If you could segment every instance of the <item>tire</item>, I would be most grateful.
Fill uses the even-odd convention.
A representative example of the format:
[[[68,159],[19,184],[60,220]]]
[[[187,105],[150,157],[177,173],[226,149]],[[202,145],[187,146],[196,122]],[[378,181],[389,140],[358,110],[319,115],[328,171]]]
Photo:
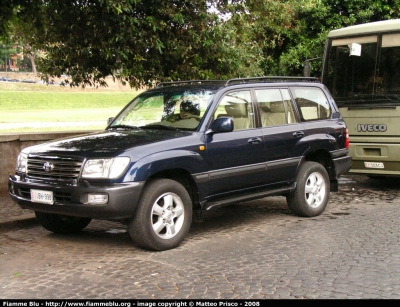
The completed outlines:
[[[53,214],[45,213],[35,211],[36,218],[43,227],[48,230],[55,233],[61,233],[65,234],[70,233],[74,233],[78,232],[82,230],[91,222],[91,218],[86,218],[69,216]]]
[[[136,212],[129,222],[128,227],[129,234],[134,242],[139,246],[146,249],[156,251],[161,251],[171,249],[180,245],[189,231],[191,225],[193,212],[191,199],[188,193],[184,187],[176,181],[168,179],[156,179],[148,184],[144,190]]]
[[[295,214],[302,217],[312,217],[320,215],[325,209],[329,201],[330,189],[330,182],[328,174],[325,168],[321,164],[314,162],[306,162],[300,166],[296,179],[297,185],[295,191],[286,196],[289,209]]]

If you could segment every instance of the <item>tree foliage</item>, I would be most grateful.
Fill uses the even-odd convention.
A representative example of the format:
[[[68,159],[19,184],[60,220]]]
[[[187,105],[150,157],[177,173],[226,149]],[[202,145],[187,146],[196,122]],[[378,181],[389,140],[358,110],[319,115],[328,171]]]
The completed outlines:
[[[70,77],[71,85],[105,85],[105,77],[110,75],[137,88],[158,82],[185,79],[223,79],[235,77],[270,75],[302,75],[303,60],[322,56],[326,35],[329,30],[354,24],[400,17],[400,0],[229,0],[58,0],[9,0],[0,6],[0,37],[19,42],[32,57],[40,50],[45,55],[37,58],[38,69],[45,80],[67,73]],[[319,71],[319,66],[312,66],[315,71]]]
[[[108,74],[128,83],[133,87],[140,87],[155,80],[160,81],[200,78],[204,79],[215,78],[223,78],[232,74],[237,66],[235,59],[236,50],[234,45],[227,43],[233,40],[234,32],[221,26],[217,14],[207,12],[207,3],[203,0],[127,0],[123,1],[103,0],[56,0],[46,1],[36,0],[37,7],[31,5],[34,1],[29,1],[20,7],[17,16],[19,28],[24,30],[25,45],[45,51],[46,56],[38,59],[38,64],[44,77],[59,76],[64,73],[68,73],[72,79],[72,85],[100,84],[105,86],[104,79]],[[34,7],[36,11],[35,15],[31,14]]]

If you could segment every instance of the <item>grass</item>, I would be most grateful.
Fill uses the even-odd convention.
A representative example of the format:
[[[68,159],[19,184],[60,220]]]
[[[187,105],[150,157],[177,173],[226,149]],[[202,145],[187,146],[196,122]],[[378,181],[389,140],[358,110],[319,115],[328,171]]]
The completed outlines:
[[[47,131],[99,130],[97,129],[104,129],[108,118],[114,116],[131,100],[140,92],[126,87],[119,89],[114,87],[97,89],[93,88],[75,88],[38,84],[6,82],[0,82],[0,133],[34,132]]]

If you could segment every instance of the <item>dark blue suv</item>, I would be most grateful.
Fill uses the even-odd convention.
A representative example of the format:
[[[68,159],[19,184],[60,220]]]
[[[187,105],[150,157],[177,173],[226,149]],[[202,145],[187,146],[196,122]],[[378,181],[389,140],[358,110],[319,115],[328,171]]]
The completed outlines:
[[[274,195],[286,196],[289,209],[298,216],[311,217],[321,214],[328,204],[330,191],[338,191],[338,177],[351,168],[351,159],[348,153],[349,140],[346,126],[330,93],[316,78],[260,77],[218,81],[189,81],[162,83],[134,98],[115,118],[111,118],[104,131],[54,141],[26,148],[18,156],[15,175],[9,177],[9,195],[21,207],[34,210],[41,225],[52,232],[65,233],[81,231],[94,219],[117,220],[127,224],[129,233],[135,243],[144,248],[152,250],[166,250],[179,246],[188,232],[193,219],[201,220],[203,211],[238,202]]]

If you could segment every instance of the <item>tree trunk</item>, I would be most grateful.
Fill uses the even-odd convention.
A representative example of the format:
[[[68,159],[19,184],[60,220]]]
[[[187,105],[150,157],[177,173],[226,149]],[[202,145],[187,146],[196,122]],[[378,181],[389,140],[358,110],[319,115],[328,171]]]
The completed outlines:
[[[35,76],[37,72],[36,69],[35,59],[35,55],[29,54],[27,54],[27,57],[30,59],[32,67],[32,71],[34,74]]]
[[[30,59],[32,67],[32,72],[34,73],[35,77],[37,73],[35,61],[36,56],[36,52],[32,49],[30,45],[26,44],[27,45],[24,45],[25,52],[24,52],[29,59]]]

